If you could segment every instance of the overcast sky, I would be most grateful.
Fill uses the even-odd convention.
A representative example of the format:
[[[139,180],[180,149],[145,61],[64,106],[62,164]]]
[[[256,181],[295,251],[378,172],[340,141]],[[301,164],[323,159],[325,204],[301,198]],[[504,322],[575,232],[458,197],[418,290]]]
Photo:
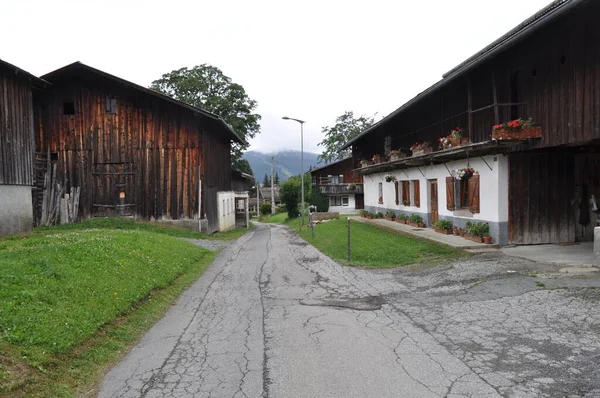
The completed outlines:
[[[336,117],[351,109],[357,115],[378,113],[379,120],[440,79],[443,74],[496,39],[551,2],[547,0],[371,0],[367,1],[341,0],[270,1],[262,0],[185,0],[153,1],[104,0],[100,1],[4,0],[0,12],[0,58],[37,75],[42,75],[76,60],[144,86],[171,70],[207,63],[217,67],[245,88],[250,97],[258,101],[257,112],[262,115],[261,134],[251,142],[251,149],[270,152],[280,149],[300,149],[300,127],[296,122],[280,120],[283,115],[305,120],[304,150],[321,153],[322,127],[334,124]]]

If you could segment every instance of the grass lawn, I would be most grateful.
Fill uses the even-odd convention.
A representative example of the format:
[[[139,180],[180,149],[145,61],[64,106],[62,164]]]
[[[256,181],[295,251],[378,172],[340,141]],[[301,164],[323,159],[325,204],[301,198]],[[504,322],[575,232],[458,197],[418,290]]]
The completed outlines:
[[[151,326],[157,321],[183,290],[196,280],[213,260],[216,254],[184,241],[176,237],[203,238],[199,233],[156,223],[142,223],[120,219],[95,219],[83,223],[47,228],[40,228],[30,235],[0,237],[0,396],[15,397],[75,396],[91,383]],[[243,229],[220,234],[219,239],[234,239],[247,231]]]
[[[387,268],[419,263],[433,263],[447,259],[456,258],[467,255],[465,252],[430,241],[380,227],[365,223],[351,222],[351,261],[347,262],[347,237],[346,220],[339,219],[321,224],[315,226],[315,238],[312,237],[312,231],[307,228],[302,230],[300,234],[306,241],[337,262],[343,265],[362,266],[376,268]],[[280,222],[292,227],[298,232],[297,219]]]

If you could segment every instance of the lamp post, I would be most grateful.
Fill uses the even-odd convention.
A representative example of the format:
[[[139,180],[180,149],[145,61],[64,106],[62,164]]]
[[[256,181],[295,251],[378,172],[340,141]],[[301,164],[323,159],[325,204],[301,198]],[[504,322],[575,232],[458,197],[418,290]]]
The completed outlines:
[[[297,122],[300,123],[301,127],[301,183],[301,225],[303,225],[304,209],[304,180],[303,157],[303,125],[305,121],[299,119],[287,117],[288,116],[285,116],[281,119],[286,120],[292,120]]]

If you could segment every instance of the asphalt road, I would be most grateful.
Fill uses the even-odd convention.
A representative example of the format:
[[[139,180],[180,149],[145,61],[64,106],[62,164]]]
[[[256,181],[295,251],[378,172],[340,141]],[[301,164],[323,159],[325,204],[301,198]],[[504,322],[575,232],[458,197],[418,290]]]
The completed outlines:
[[[433,267],[405,267],[389,270],[370,270],[338,266],[283,226],[262,224],[226,248],[203,276],[119,364],[104,377],[99,397],[546,397],[600,397],[600,276],[595,268],[569,274],[558,266],[540,264],[495,253],[480,255]]]

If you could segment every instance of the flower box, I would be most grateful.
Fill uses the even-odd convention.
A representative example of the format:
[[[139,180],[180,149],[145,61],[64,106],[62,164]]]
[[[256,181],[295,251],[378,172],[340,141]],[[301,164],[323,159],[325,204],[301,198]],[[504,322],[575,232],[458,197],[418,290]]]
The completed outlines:
[[[406,158],[406,154],[405,153],[401,153],[399,154],[393,154],[389,156],[389,161],[391,162],[400,160]]]
[[[442,229],[434,226],[434,230],[439,233],[447,235],[451,235],[453,233],[452,229]]]
[[[515,131],[512,131],[507,129],[493,130],[491,135],[492,140],[514,140],[525,139],[542,138],[542,131],[541,127],[537,126],[526,128]]]
[[[406,224],[406,220],[400,219],[401,218],[396,218],[395,221],[396,222],[400,224]]]
[[[483,237],[477,236],[475,235],[465,234],[464,238],[468,239],[477,243],[483,243]]]
[[[386,217],[384,218],[388,221],[394,221],[395,219],[395,217]]]
[[[407,224],[414,227],[424,228],[426,227],[425,223],[417,223],[410,221],[406,221]]]
[[[424,147],[426,148],[416,149],[413,151],[412,156],[421,156],[423,155],[432,153],[433,149],[434,148],[428,147]]]

